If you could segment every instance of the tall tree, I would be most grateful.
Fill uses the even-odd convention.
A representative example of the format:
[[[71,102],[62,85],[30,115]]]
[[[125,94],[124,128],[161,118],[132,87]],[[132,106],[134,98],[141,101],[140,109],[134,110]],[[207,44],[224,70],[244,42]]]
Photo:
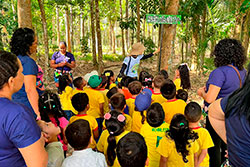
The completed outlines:
[[[121,27],[121,31],[122,41],[122,55],[125,56],[125,44],[124,35],[124,31],[123,27]],[[120,0],[120,15],[121,23],[123,21],[123,17],[122,6],[122,0]]]
[[[126,38],[126,49],[128,52],[129,46],[129,31],[127,28],[125,31],[126,36],[125,34]],[[129,18],[129,0],[126,0],[126,14],[125,19],[126,17],[126,22],[128,22]]]
[[[96,40],[95,25],[95,13],[94,8],[95,10],[94,5],[94,0],[91,0],[90,3],[90,8],[91,22],[91,26],[92,42],[92,55],[93,59],[92,57],[94,67],[95,67],[96,70],[98,67],[96,56]]]
[[[19,0],[17,1],[18,15],[18,26],[21,27],[27,27],[33,29],[32,23],[31,6],[31,0]]]
[[[59,7],[60,6],[56,5],[56,20],[57,34],[57,44],[59,45],[61,39],[60,38],[60,24],[59,19],[60,21],[59,14]]]
[[[66,36],[67,46],[68,44],[67,48],[70,53],[71,51],[71,43],[70,34],[70,30],[69,15],[68,7],[66,4],[65,11],[65,22]]]
[[[176,30],[176,25],[174,24],[165,24],[163,27],[164,30],[162,42],[162,51],[161,68],[167,69],[168,67],[168,59],[171,55],[171,52],[172,42],[174,39],[175,34]],[[178,14],[179,4],[179,0],[165,0],[166,4],[165,2],[166,7],[165,10],[165,14],[170,15],[176,15]]]
[[[101,30],[100,25],[100,21],[99,6],[99,0],[95,0],[95,4],[96,16],[96,30],[97,36],[98,56],[98,72],[101,73],[102,73],[104,69],[104,65],[102,59],[103,59],[102,46]]]
[[[74,50],[74,19],[73,8],[71,4],[70,9],[70,34],[71,48],[73,52]]]
[[[136,0],[136,7],[137,21],[137,27],[136,38],[137,42],[140,42],[140,0]]]
[[[49,61],[49,53],[48,38],[47,23],[45,15],[44,7],[43,2],[42,0],[38,0],[39,5],[41,14],[41,18],[43,27],[43,38],[45,53],[45,67],[44,65],[45,77],[46,81],[48,81],[48,69],[49,63],[48,65]]]

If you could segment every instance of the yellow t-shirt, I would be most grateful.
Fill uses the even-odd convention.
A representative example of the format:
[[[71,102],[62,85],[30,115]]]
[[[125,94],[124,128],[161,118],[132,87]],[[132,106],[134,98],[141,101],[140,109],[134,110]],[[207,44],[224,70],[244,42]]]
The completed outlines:
[[[157,103],[161,104],[167,101],[168,100],[164,98],[161,93],[153,93],[152,96],[152,105],[153,103]]]
[[[130,98],[126,100],[126,104],[128,105],[129,110],[129,114],[132,118],[135,107],[135,98],[131,97],[133,98]]]
[[[117,86],[116,85],[115,83],[111,83],[109,87],[110,90],[112,88]]]
[[[199,128],[194,128],[192,129],[193,131],[198,133],[199,139],[198,137],[197,141],[199,145],[198,158],[200,154],[202,150],[203,149],[207,149],[214,146],[214,144],[210,135],[208,131],[204,128],[198,127]],[[209,167],[209,154],[207,153],[206,157],[204,159],[200,164],[200,166],[205,167]]]
[[[141,134],[144,138],[148,149],[148,156],[149,162],[148,167],[158,167],[160,162],[160,154],[156,151],[158,144],[159,146],[159,141],[165,136],[165,132],[169,129],[169,124],[168,124],[165,122],[164,122],[158,127],[154,127],[150,126],[146,121],[146,123],[142,125],[141,132]]]
[[[99,89],[99,91],[103,94],[104,100],[104,114],[110,111],[109,106],[109,100],[106,95],[109,90],[107,89]]]
[[[126,131],[131,131],[132,125],[132,118],[127,114],[123,114],[125,117],[126,122],[125,127],[124,127]],[[105,120],[104,118],[103,124],[103,128],[106,129]]]
[[[101,135],[99,140],[97,144],[97,150],[104,153],[106,159],[107,161],[107,154],[108,142],[107,140],[109,136],[109,134],[108,130],[104,130]],[[120,139],[128,133],[129,133],[129,131],[125,131],[123,132],[118,136],[115,137],[116,143],[118,143]],[[114,162],[113,167],[120,167],[120,165],[118,161],[117,156],[116,157],[116,158]]]
[[[160,140],[160,141],[159,145],[157,149],[158,153],[162,156],[167,158],[167,167],[194,167],[194,154],[198,152],[199,148],[197,141],[192,142],[190,147],[187,146],[188,152],[189,150],[189,155],[186,157],[188,161],[187,163],[184,163],[181,153],[179,153],[177,152],[174,140],[171,139],[165,136]]]
[[[182,89],[181,86],[181,80],[182,79],[179,78],[175,79],[174,83],[176,87],[176,91],[180,89]]]
[[[170,123],[172,118],[175,114],[179,113],[184,114],[185,106],[186,108],[186,104],[183,100],[177,99],[173,99],[175,100],[168,100],[168,101],[161,104],[164,110],[165,114],[165,123],[166,121],[169,125]]]
[[[89,105],[90,107],[88,111],[87,110],[87,114],[92,116],[96,118],[99,118],[103,116],[100,111],[100,107],[99,106],[100,104],[105,102],[104,99],[103,94],[97,90],[90,88],[89,88],[84,91],[88,96],[89,100]]]
[[[72,87],[68,86],[66,86],[65,90],[61,93],[63,94],[59,94],[59,96],[63,111],[64,110],[71,110],[74,114],[78,114],[79,113],[75,110],[74,109],[71,102],[71,99],[73,95],[73,91]]]
[[[99,130],[98,129],[98,124],[95,118],[92,116],[85,114],[81,114],[83,115],[76,115],[71,117],[69,121],[69,124],[73,123],[75,121],[80,119],[87,120],[89,123],[91,131],[91,134],[93,138],[94,139],[93,135],[93,131]],[[96,142],[95,140],[92,140],[92,144],[91,142],[90,147],[94,149],[95,147],[96,149]]]
[[[72,97],[76,94],[79,93],[85,93],[84,90],[81,90],[76,88],[76,89],[73,90]],[[77,115],[78,113],[79,112],[75,110],[73,106],[72,105],[72,110],[71,111],[75,114]],[[72,104],[72,103],[71,102],[71,104]]]
[[[135,111],[133,112],[132,121],[132,129],[130,129],[134,132],[140,133],[142,125],[143,125],[141,121],[142,121],[142,119],[141,112],[137,111]],[[145,117],[145,118],[144,125],[146,121],[146,111],[143,111],[143,113]]]

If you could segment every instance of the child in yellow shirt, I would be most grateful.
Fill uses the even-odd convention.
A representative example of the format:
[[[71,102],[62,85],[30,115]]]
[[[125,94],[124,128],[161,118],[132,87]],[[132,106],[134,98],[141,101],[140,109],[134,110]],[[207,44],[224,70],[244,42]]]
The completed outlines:
[[[100,135],[102,131],[102,125],[104,113],[104,103],[105,101],[102,93],[97,90],[100,88],[102,80],[102,78],[97,75],[93,75],[89,78],[88,83],[88,85],[91,87],[87,89],[84,91],[88,96],[89,100],[89,105],[90,107],[88,111],[87,110],[87,114],[92,116],[95,117],[96,120],[98,124],[98,130]]]
[[[103,74],[103,75],[107,77],[107,84],[105,88],[105,89],[109,89],[108,90],[114,87],[116,87],[115,80],[114,72],[111,70],[105,70]]]
[[[175,72],[174,83],[176,86],[176,90],[183,89],[190,89],[191,87],[189,73],[189,68],[187,64],[188,63],[183,63],[179,65]]]
[[[160,75],[158,75],[154,77],[152,85],[153,87],[152,102],[153,103],[159,103],[161,104],[167,101],[167,99],[163,97],[160,91],[160,89],[162,85],[166,79],[165,80],[164,76]]]
[[[109,112],[109,100],[107,96],[106,95],[109,90],[105,88],[107,84],[107,77],[102,75],[101,77],[102,79],[101,85],[98,91],[102,93],[104,98],[104,107],[103,105],[104,109],[104,114],[108,112]]]
[[[170,128],[167,132],[165,136],[161,139],[158,147],[157,150],[161,156],[160,161],[160,167],[196,167],[197,165],[197,153],[199,149],[198,143],[197,143],[196,139],[198,139],[198,134],[194,132],[189,129],[189,125],[187,120],[183,114],[176,114],[171,121]]]
[[[73,80],[73,84],[75,88],[73,91],[73,95],[74,95],[78,93],[83,93],[84,91],[84,89],[87,83],[82,77],[78,77]]]
[[[128,105],[129,110],[129,114],[132,118],[135,107],[135,99],[138,94],[140,94],[140,93],[142,89],[142,84],[138,81],[135,81],[131,82],[128,86],[128,88],[129,90],[132,95],[132,97],[126,100],[126,104]]]
[[[146,117],[146,110],[150,107],[151,103],[151,97],[152,93],[150,89],[145,88],[136,98],[135,101],[135,111],[133,112],[132,121],[132,131],[135,132],[140,133],[142,125],[144,124]]]
[[[188,98],[188,92],[182,89],[180,89],[177,91],[176,98],[176,99],[180,99],[184,101],[185,102],[187,102]]]
[[[92,134],[91,132],[93,138],[96,139],[99,137],[98,126],[98,124],[96,120],[93,116],[88,115],[87,112],[89,108],[89,99],[86,93],[78,93],[74,95],[71,100],[72,101],[72,105],[77,112],[78,110],[78,114],[74,116],[73,115],[69,121],[69,125],[70,124],[77,120],[82,119],[87,120],[89,123],[91,130]],[[93,141],[92,139],[91,148],[95,148],[96,147],[96,143],[94,139]]]
[[[110,112],[105,114],[104,119],[105,117],[105,125],[107,129],[103,131],[99,140],[97,144],[97,150],[101,152],[105,155],[108,166],[119,167],[120,167],[118,160],[117,161],[116,150],[117,144],[122,137],[126,135],[126,134],[130,132],[123,129],[126,123],[126,119],[124,115],[118,111],[117,110],[113,110]]]
[[[185,111],[185,115],[187,119],[189,122],[189,128],[193,130],[194,132],[198,133],[199,139],[198,137],[197,141],[199,145],[198,158],[198,166],[203,167],[209,167],[209,159],[208,148],[213,147],[214,145],[214,144],[211,137],[209,133],[206,129],[199,126],[199,123],[202,118],[202,111],[200,105],[195,102],[191,102],[186,106]]]
[[[163,96],[163,97],[167,99],[167,101],[161,104],[164,110],[165,114],[165,122],[169,123],[170,125],[170,122],[173,116],[178,113],[183,114],[184,114],[184,112],[186,104],[183,100],[177,99],[176,98],[176,89],[175,85],[172,80],[168,79],[167,78],[166,82],[162,85],[160,90]]]
[[[160,160],[160,155],[156,150],[156,149],[159,144],[160,139],[165,136],[165,132],[169,129],[169,123],[168,125],[165,121],[164,123],[165,115],[165,114],[162,107],[159,103],[154,103],[148,108],[146,118],[147,121],[142,126],[140,134],[141,132],[141,134],[144,138],[146,142],[148,150],[148,158],[149,160],[148,167],[154,167],[159,166]]]
[[[139,133],[133,132],[131,132],[127,134],[118,142],[117,147],[117,157],[121,167],[145,167],[145,165],[147,158],[147,147],[144,138]]]

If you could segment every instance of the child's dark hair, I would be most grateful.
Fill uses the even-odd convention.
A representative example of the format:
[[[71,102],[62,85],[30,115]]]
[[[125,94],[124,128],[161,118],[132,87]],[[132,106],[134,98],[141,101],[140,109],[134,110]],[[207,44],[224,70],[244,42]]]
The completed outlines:
[[[157,74],[161,75],[166,79],[170,78],[169,77],[168,72],[166,70],[162,70]]]
[[[39,101],[38,106],[39,104],[39,110],[41,117],[41,119],[45,121],[46,122],[51,122],[49,115],[52,115],[56,121],[57,126],[61,125],[60,124],[59,118],[63,117],[67,118],[67,117],[61,107],[61,104],[59,99],[57,95],[48,90],[44,90],[46,91],[40,96],[39,97]],[[60,133],[62,139],[62,133],[61,134]],[[62,128],[61,131],[62,132]]]
[[[154,86],[155,88],[160,89],[162,85],[166,80],[163,75],[156,75],[153,80]]]
[[[201,117],[202,113],[202,110],[199,104],[195,102],[190,102],[190,103],[186,105],[185,109],[185,113],[184,111],[186,117],[188,121],[193,123],[199,121]]]
[[[142,84],[138,81],[135,81],[131,82],[128,86],[128,88],[129,90],[132,95],[135,95],[139,94],[142,88]]]
[[[163,109],[161,105],[162,104],[157,103],[153,103],[147,110],[147,112],[146,119],[149,125],[153,127],[158,127],[163,123],[165,118],[165,114]]]
[[[88,147],[90,140],[91,136],[91,132],[89,122],[85,120],[81,119],[79,120],[77,120],[70,124],[69,124],[67,128],[66,127],[65,135],[69,144],[76,150],[82,150]]]
[[[89,99],[86,93],[78,93],[74,95],[71,100],[72,104],[72,105],[76,111],[80,112],[85,110],[87,106],[89,103]]]
[[[60,75],[59,78],[59,82],[58,93],[61,94],[62,94],[63,90],[64,91],[67,85],[68,87],[71,83],[71,79],[70,81],[69,76],[68,74],[62,74],[64,75]]]
[[[194,140],[198,139],[198,134],[195,132],[190,130],[188,121],[187,121],[186,117],[182,114],[175,114],[172,119],[170,124],[170,128],[166,133],[168,138],[174,140],[177,152],[181,154],[184,162],[187,163],[188,161],[186,157],[189,155],[189,150],[188,152],[187,147],[191,147],[191,145],[189,141],[196,141]]]
[[[83,78],[82,77],[78,77],[74,79],[73,82],[74,87],[78,88],[79,89],[83,82]]]
[[[115,136],[119,136],[123,131],[124,133],[125,119],[125,118],[122,113],[116,110],[112,110],[111,112],[105,114],[104,119],[105,117],[105,124],[108,131],[110,135],[109,135],[108,139],[108,143],[107,154],[108,160],[107,162],[109,166],[112,166],[114,163],[115,157],[116,159],[116,154],[115,150],[117,146],[115,138]],[[124,119],[119,119],[119,118],[123,118]]]
[[[148,88],[152,88],[153,76],[147,72],[145,71],[141,71],[139,75],[139,81],[143,84],[141,85]]]
[[[106,95],[109,100],[111,97],[112,96],[117,93],[118,93],[118,88],[116,87],[111,88],[109,91],[108,91]]]
[[[179,99],[180,99],[186,102],[188,98],[188,92],[182,89],[178,89],[180,90],[177,90],[176,98]]]
[[[110,102],[110,103],[113,108],[118,110],[121,111],[123,110],[125,105],[126,105],[126,100],[124,95],[120,93],[118,93],[114,94],[112,97],[111,95]]]
[[[163,95],[163,97],[169,100],[169,99],[173,99],[176,95],[176,87],[172,80],[168,79],[162,84],[162,85],[160,90],[162,95]]]
[[[181,83],[181,87],[184,89],[189,89],[191,88],[190,79],[188,66],[185,64],[181,65],[178,67],[178,68],[180,76]]]
[[[100,88],[103,88],[105,86],[105,89],[108,89],[107,86],[104,85],[107,85],[108,83],[108,78],[104,75],[99,76],[103,79],[102,80]]]
[[[124,87],[128,88],[128,86],[131,82],[135,81],[135,79],[131,77],[127,76],[124,76],[121,81],[121,86]]]
[[[102,74],[108,78],[107,81],[107,87],[106,85],[105,89],[109,89],[110,85],[111,77],[112,77],[114,76],[114,72],[111,70],[105,70],[107,71],[103,71],[105,72]]]
[[[122,167],[144,167],[147,159],[147,146],[143,137],[138,133],[134,132],[130,132],[120,139],[117,145],[117,156],[119,163],[121,166]]]

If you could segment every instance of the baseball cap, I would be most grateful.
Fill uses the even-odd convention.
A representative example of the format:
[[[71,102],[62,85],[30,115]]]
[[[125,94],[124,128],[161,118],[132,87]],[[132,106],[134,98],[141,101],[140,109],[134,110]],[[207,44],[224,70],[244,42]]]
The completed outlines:
[[[83,79],[87,82],[88,82],[90,77],[94,75],[98,75],[98,72],[95,70],[91,71],[91,72],[84,75]]]
[[[149,90],[151,93],[151,95],[147,90],[140,93],[140,94],[136,96],[135,103],[135,105],[138,110],[138,111],[142,111],[146,110],[150,107],[151,103],[151,98],[152,92]]]
[[[102,78],[97,75],[94,75],[90,76],[90,77],[88,81],[88,83],[91,88],[95,88],[99,86],[101,84],[102,80]]]

